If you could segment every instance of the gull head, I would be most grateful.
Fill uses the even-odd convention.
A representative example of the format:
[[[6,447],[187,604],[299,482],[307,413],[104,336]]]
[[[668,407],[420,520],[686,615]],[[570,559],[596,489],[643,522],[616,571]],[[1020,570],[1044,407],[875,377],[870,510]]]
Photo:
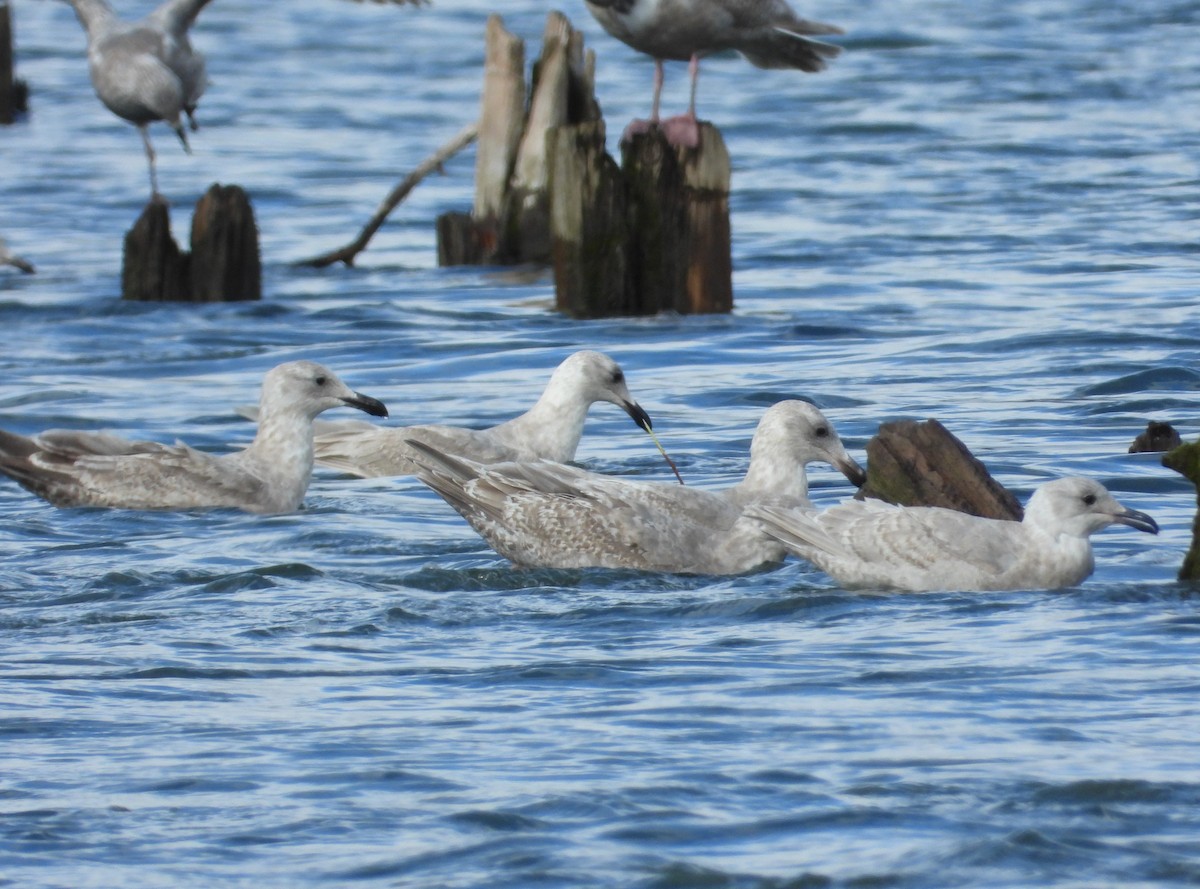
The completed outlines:
[[[866,474],[862,467],[848,454],[832,424],[819,409],[810,403],[797,400],[786,400],[777,403],[767,410],[760,421],[751,444],[751,462],[757,458],[779,459],[783,455],[802,466],[819,461],[826,462],[843,473],[856,487],[866,482]]]
[[[350,389],[336,374],[316,362],[301,360],[278,365],[268,372],[264,378],[260,403],[260,420],[283,411],[297,412],[311,419],[327,409],[349,405],[376,417],[388,417],[387,409],[381,401]]]
[[[588,403],[603,401],[616,405],[625,411],[639,427],[648,432],[652,431],[651,417],[633,398],[627,387],[625,375],[618,363],[606,354],[593,351],[581,351],[573,354],[561,363],[552,376],[550,385],[568,387],[578,393],[580,397]]]
[[[1053,534],[1086,537],[1113,524],[1123,524],[1144,532],[1157,534],[1159,529],[1154,519],[1145,513],[1124,507],[1097,481],[1080,477],[1068,477],[1045,483],[1034,492],[1025,510],[1025,522],[1033,524]]]

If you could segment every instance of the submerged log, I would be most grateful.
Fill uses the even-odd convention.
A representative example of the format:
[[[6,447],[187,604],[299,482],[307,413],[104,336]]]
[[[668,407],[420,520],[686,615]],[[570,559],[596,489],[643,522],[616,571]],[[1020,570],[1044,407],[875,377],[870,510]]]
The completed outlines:
[[[153,198],[126,236],[122,274],[122,298],[127,300],[204,302],[254,300],[261,299],[261,267],[256,224],[248,196],[240,187],[214,184],[197,203],[191,230],[191,253],[182,252],[171,235],[168,205],[161,197]]]
[[[1162,459],[1163,465],[1183,475],[1196,486],[1198,493],[1197,501],[1198,509],[1193,521],[1192,540],[1179,572],[1178,580],[1192,582],[1200,581],[1200,442],[1183,444],[1167,452]]]
[[[868,479],[856,498],[872,497],[904,506],[939,506],[988,518],[1020,520],[1024,512],[1016,497],[992,478],[983,464],[939,422],[931,419],[921,423],[909,420],[884,423],[867,445]]]
[[[23,113],[27,110],[28,89],[26,84],[15,77],[13,31],[11,13],[11,8],[7,2],[0,0],[0,124],[11,124]]]

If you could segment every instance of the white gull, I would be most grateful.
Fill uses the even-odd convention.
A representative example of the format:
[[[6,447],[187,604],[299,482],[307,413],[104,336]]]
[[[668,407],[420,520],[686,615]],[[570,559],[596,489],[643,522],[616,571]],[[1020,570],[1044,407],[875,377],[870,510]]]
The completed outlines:
[[[759,68],[792,68],[814,73],[824,69],[828,60],[840,54],[840,47],[811,39],[811,35],[842,34],[839,27],[800,18],[785,0],[585,0],[589,11],[607,32],[639,52],[652,56],[655,66],[651,120],[633,122],[625,137],[659,123],[659,106],[663,80],[663,60],[688,60],[691,85],[688,113],[663,122],[664,130],[671,143],[696,147],[698,138],[695,104],[700,57],[716,51],[736,50]]]
[[[1089,535],[1117,522],[1152,534],[1159,528],[1149,515],[1121,506],[1101,484],[1087,478],[1069,477],[1042,484],[1032,495],[1021,522],[983,518],[944,508],[895,506],[876,500],[848,501],[821,512],[760,506],[747,511],[748,516],[761,522],[767,533],[847,587],[915,591],[956,590],[1056,589],[1076,585],[1093,572],[1094,560]]]
[[[170,445],[124,439],[109,433],[52,429],[29,438],[0,430],[0,471],[57,507],[85,506],[142,509],[235,508],[255,513],[287,513],[300,508],[313,468],[312,421],[319,413],[332,407],[351,406],[377,416],[388,415],[383,403],[353,391],[332,372],[312,361],[294,361],[274,367],[263,379],[258,431],[252,444],[243,451],[219,456],[201,452],[181,443]]]
[[[526,413],[499,425],[483,429],[436,425],[385,427],[362,421],[331,421],[318,423],[315,444],[316,463],[362,477],[409,475],[415,472],[412,449],[405,439],[419,440],[441,451],[482,463],[546,460],[564,462],[574,460],[590,405],[604,401],[622,408],[642,429],[651,430],[651,418],[636,402],[627,387],[624,371],[610,356],[594,351],[579,351],[566,358],[553,373],[540,398]]]
[[[588,472],[573,466],[547,462],[483,465],[446,454],[420,441],[411,442],[418,452],[417,476],[448,501],[497,552],[521,566],[562,568],[601,567],[702,574],[737,574],[785,559],[786,549],[741,515],[750,504],[809,505],[805,464],[827,460],[859,486],[866,474],[846,452],[831,424],[816,407],[801,401],[783,401],[767,409],[752,439],[749,469],[741,482],[725,491],[710,491],[676,485],[645,483]]]

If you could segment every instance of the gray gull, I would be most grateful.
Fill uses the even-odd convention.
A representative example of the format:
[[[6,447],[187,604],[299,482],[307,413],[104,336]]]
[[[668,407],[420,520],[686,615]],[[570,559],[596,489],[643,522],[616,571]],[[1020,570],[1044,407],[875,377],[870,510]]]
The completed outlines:
[[[1159,527],[1149,515],[1121,506],[1101,484],[1087,478],[1069,477],[1042,484],[1032,495],[1021,522],[983,518],[939,507],[899,507],[876,500],[848,501],[821,512],[762,506],[747,511],[749,517],[761,521],[767,533],[847,587],[913,591],[962,590],[1056,589],[1076,585],[1091,574],[1095,564],[1089,535],[1117,522],[1153,534]]]
[[[520,566],[562,568],[601,567],[698,574],[737,574],[784,560],[786,549],[763,532],[757,523],[740,518],[749,505],[809,506],[805,465],[818,460],[829,462],[859,486],[866,474],[846,452],[830,422],[810,403],[783,400],[766,411],[751,442],[749,469],[741,482],[729,489],[717,492],[675,485],[645,483],[588,472],[573,466],[548,462],[484,465],[440,452],[416,440],[418,477],[448,501],[496,551]]]
[[[810,39],[810,35],[842,34],[840,27],[799,18],[785,0],[585,0],[587,7],[606,32],[640,52],[652,56],[655,65],[652,109],[649,121],[635,121],[626,131],[626,136],[659,124],[659,106],[664,77],[663,60],[688,60],[691,85],[688,113],[662,122],[670,143],[696,148],[699,139],[695,105],[700,56],[719,51],[736,50],[759,68],[791,68],[817,73],[842,50],[838,46]]]
[[[441,451],[486,464],[508,461],[530,462],[543,459],[558,462],[574,460],[590,405],[605,401],[621,408],[644,430],[651,431],[651,418],[634,400],[627,387],[624,372],[613,358],[595,351],[579,351],[566,358],[553,373],[539,400],[526,413],[489,429],[473,429],[441,425],[383,427],[364,421],[318,422],[315,446],[317,464],[362,477],[410,475],[415,471],[412,450],[405,439],[419,440]]]
[[[158,195],[155,156],[148,130],[149,123],[163,120],[176,132],[185,150],[191,152],[180,115],[186,115],[193,131],[197,129],[194,113],[207,84],[204,56],[191,46],[188,33],[199,13],[211,0],[167,0],[138,23],[126,23],[119,19],[107,0],[68,0],[86,32],[90,78],[98,98],[113,114],[139,127],[149,164],[152,195]],[[423,0],[391,0],[391,2],[419,4]]]
[[[320,413],[332,407],[351,406],[376,416],[388,415],[382,402],[349,389],[334,373],[312,361],[293,361],[275,367],[264,376],[260,405],[260,420],[254,442],[243,451],[220,456],[202,452],[181,443],[169,446],[153,442],[132,441],[104,432],[50,430],[29,438],[0,430],[0,471],[52,504],[63,507],[85,506],[139,509],[235,508],[255,513],[288,513],[300,508],[313,469],[312,420]]]

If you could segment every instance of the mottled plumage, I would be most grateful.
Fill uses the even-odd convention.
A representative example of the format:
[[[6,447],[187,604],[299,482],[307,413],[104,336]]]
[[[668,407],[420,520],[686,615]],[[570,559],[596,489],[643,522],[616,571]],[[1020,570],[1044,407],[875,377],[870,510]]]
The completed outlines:
[[[410,475],[414,473],[413,452],[406,439],[416,439],[444,452],[486,464],[507,461],[549,460],[564,463],[575,458],[590,405],[604,401],[624,409],[643,430],[651,427],[650,417],[634,400],[627,387],[624,372],[611,357],[595,351],[579,351],[566,358],[553,373],[541,397],[529,411],[500,425],[480,430],[440,425],[385,427],[362,421],[329,421],[317,423],[315,446],[317,464],[362,477]]]
[[[767,410],[751,443],[750,466],[744,479],[732,488],[717,492],[676,485],[645,483],[588,472],[573,466],[551,463],[506,463],[488,467],[448,455],[416,441],[418,477],[445,498],[501,555],[524,567],[602,567],[709,574],[739,574],[784,559],[785,549],[762,532],[757,524],[740,518],[749,504],[809,505],[805,464],[820,460],[836,466],[858,485],[865,479],[862,469],[848,456],[830,422],[811,404],[786,400]]]
[[[746,513],[794,554],[812,563],[847,587],[913,591],[962,590],[1054,589],[1076,585],[1092,573],[1094,562],[1089,535],[1117,522],[1155,534],[1158,526],[1149,515],[1122,507],[1097,481],[1074,477],[1047,482],[1032,495],[1021,523],[983,518],[943,508],[894,506],[876,500],[848,501],[822,512],[761,506]]]
[[[350,390],[334,373],[311,361],[296,361],[277,366],[264,377],[258,432],[252,444],[243,451],[221,456],[201,452],[181,443],[172,445],[126,440],[106,432],[50,430],[29,438],[0,430],[0,471],[57,507],[87,506],[140,509],[236,508],[255,513],[286,513],[300,508],[313,468],[312,419],[323,411],[336,406],[351,406],[380,417],[388,413],[381,402]]]

